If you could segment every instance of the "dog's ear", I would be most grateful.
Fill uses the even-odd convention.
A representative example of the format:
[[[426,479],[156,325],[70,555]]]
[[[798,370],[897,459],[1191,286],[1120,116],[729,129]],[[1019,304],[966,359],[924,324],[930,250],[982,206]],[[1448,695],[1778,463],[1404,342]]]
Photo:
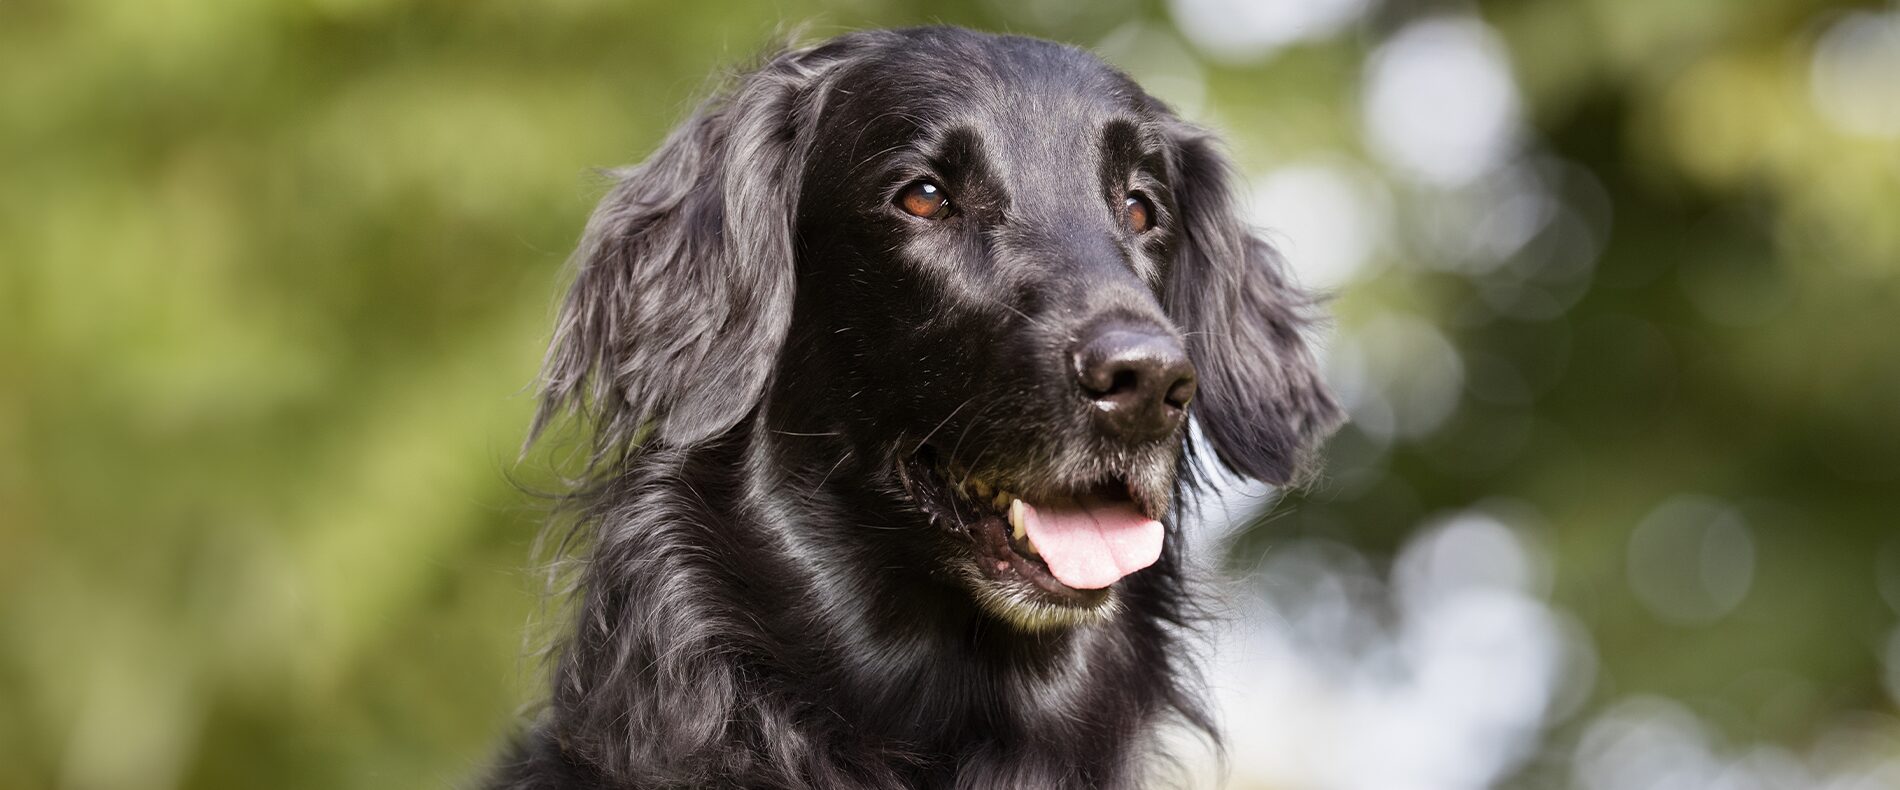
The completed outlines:
[[[1166,305],[1172,319],[1185,331],[1200,385],[1191,411],[1219,462],[1231,472],[1274,484],[1294,482],[1307,452],[1338,426],[1344,417],[1321,377],[1303,332],[1317,313],[1313,298],[1293,282],[1280,256],[1239,217],[1231,192],[1231,170],[1209,132],[1175,121],[1169,133],[1173,157],[1172,191],[1181,219],[1174,263],[1167,280]]]
[[[539,407],[529,434],[530,444],[557,416],[572,411],[589,424],[595,463],[639,443],[682,447],[716,436],[743,419],[761,397],[790,321],[794,275],[791,225],[814,91],[838,53],[829,49],[782,52],[698,109],[643,164],[614,172],[615,184],[590,217],[573,259],[578,271],[561,310],[541,375]]]

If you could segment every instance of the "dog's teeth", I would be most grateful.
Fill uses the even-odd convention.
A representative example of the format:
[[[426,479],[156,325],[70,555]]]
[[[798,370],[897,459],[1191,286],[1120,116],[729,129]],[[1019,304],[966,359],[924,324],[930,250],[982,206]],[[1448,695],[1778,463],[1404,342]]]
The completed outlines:
[[[1027,534],[1025,524],[1025,506],[1020,499],[1012,499],[1009,504],[1009,521],[1012,527],[1012,534],[1015,539],[1021,540],[1026,538]]]
[[[975,480],[970,483],[970,487],[979,499],[989,499],[992,495],[992,489],[986,482],[979,480]]]
[[[999,491],[993,500],[993,504],[998,510],[1010,507],[1015,498],[1007,492]]]

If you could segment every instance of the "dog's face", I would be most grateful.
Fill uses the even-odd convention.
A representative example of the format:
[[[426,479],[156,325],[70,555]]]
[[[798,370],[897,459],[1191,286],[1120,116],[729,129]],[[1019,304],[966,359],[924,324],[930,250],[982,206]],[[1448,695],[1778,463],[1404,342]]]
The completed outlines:
[[[842,374],[816,383],[854,434],[878,443],[858,450],[889,458],[910,499],[950,535],[943,560],[992,608],[1020,622],[1053,623],[1098,617],[1110,610],[1114,582],[1158,560],[1197,377],[1182,332],[1160,303],[1181,235],[1163,118],[1136,86],[1083,53],[1054,47],[925,44],[848,65],[818,118],[794,218],[800,297],[791,337],[802,366]]]
[[[1338,420],[1300,335],[1306,301],[1229,208],[1223,165],[1204,134],[1182,123],[1125,77],[1083,52],[1040,41],[933,29],[853,35],[773,61],[720,106],[697,117],[602,204],[581,254],[587,257],[549,361],[548,409],[589,404],[608,449],[652,425],[647,441],[684,447],[727,431],[755,407],[784,435],[826,435],[884,477],[861,483],[888,491],[915,520],[913,540],[990,613],[1029,629],[1094,621],[1114,612],[1116,583],[1161,559],[1193,414],[1221,463],[1241,474],[1284,483],[1305,448]]]

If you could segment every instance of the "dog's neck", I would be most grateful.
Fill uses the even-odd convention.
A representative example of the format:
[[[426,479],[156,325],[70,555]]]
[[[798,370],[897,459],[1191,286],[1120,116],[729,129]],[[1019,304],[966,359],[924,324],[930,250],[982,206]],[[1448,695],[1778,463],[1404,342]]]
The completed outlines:
[[[792,615],[813,629],[802,642],[817,664],[837,673],[844,704],[861,711],[855,718],[882,731],[897,732],[920,715],[931,721],[967,720],[986,729],[1046,726],[1037,716],[1076,712],[998,706],[988,691],[1039,682],[1067,688],[1087,685],[1135,620],[1148,621],[1148,613],[1130,613],[1128,621],[1026,634],[984,612],[940,557],[947,531],[908,501],[892,470],[892,460],[871,449],[849,447],[836,439],[842,434],[771,429],[752,432],[745,457],[750,496],[732,522],[768,535],[790,577],[809,582],[795,594],[762,603],[800,610]],[[961,686],[972,692],[965,699],[945,699],[936,690]],[[972,664],[985,668],[975,676],[944,677]]]
[[[761,416],[707,445],[683,451],[658,450],[630,459],[621,473],[612,511],[593,513],[594,555],[586,568],[577,636],[562,659],[554,713],[600,741],[599,731],[620,732],[636,744],[596,742],[608,767],[634,776],[703,751],[722,739],[756,740],[768,754],[774,739],[792,738],[810,752],[796,759],[821,761],[828,744],[875,742],[888,756],[888,765],[847,767],[859,772],[893,771],[902,783],[925,786],[952,782],[972,743],[1003,756],[1020,771],[1007,786],[1066,786],[1081,774],[1102,788],[1134,783],[1151,729],[1168,713],[1198,714],[1171,672],[1165,621],[1174,619],[1172,558],[1122,592],[1134,602],[1109,622],[1062,631],[1026,634],[983,613],[957,581],[939,570],[919,531],[942,529],[902,502],[887,476],[829,432],[774,429]],[[703,716],[703,731],[677,725],[682,710]],[[661,721],[676,731],[650,732]]]

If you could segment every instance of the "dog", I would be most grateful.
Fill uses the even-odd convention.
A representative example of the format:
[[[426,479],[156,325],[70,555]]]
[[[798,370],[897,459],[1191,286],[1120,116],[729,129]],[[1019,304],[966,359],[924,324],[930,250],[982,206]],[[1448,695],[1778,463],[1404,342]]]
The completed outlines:
[[[1215,140],[1086,51],[1041,40],[933,27],[853,33],[771,56],[684,122],[644,164],[621,172],[586,226],[545,364],[530,445],[553,424],[578,425],[586,470],[567,493],[573,615],[551,657],[551,698],[486,781],[489,788],[1120,788],[1147,785],[1164,753],[1157,733],[1170,724],[1218,737],[1180,644],[1198,609],[1177,536],[1180,515],[1217,472],[1286,485],[1341,418],[1304,336],[1318,308],[1234,211],[1228,168]]]

